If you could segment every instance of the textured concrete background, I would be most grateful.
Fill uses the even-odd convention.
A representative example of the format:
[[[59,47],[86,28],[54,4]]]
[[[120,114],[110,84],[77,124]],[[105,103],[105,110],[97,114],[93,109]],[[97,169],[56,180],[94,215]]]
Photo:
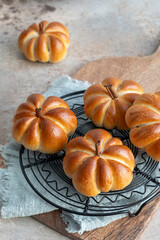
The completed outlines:
[[[0,110],[1,114],[0,119],[0,144],[8,139],[11,131],[12,117],[18,104],[25,100],[28,95],[35,92],[42,92],[46,90],[51,81],[63,73],[73,74],[86,63],[90,61],[109,56],[143,56],[152,54],[159,45],[160,35],[160,0],[141,0],[137,1],[133,0],[128,1],[126,0],[90,0],[86,1],[70,0],[66,1],[62,0],[49,1],[37,0],[33,1],[29,0],[0,0]],[[17,39],[21,31],[28,27],[32,23],[38,23],[43,20],[54,21],[59,21],[67,27],[70,33],[70,38],[71,42],[66,59],[62,62],[55,65],[51,64],[33,63],[26,60],[17,47]],[[45,227],[29,218],[24,219],[8,220],[0,220],[0,239],[23,239],[37,239],[37,233],[42,234],[42,239],[68,239],[57,234],[53,236],[53,231]],[[158,240],[160,224],[158,220],[160,216],[159,210],[156,215],[145,232],[140,239],[153,239]],[[6,236],[6,227],[8,230]]]
[[[1,0],[0,3],[0,84],[0,108],[2,112],[0,120],[1,131],[0,142],[7,138],[7,134],[10,133],[11,125],[11,119],[17,105],[26,99],[29,94],[35,92],[43,92],[48,86],[50,82],[63,73],[66,73],[70,75],[74,73],[87,62],[107,56],[122,56],[126,55],[139,56],[149,55],[153,53],[159,44],[160,34],[160,0],[143,0],[136,1],[132,0],[128,1],[124,0],[105,0],[97,1],[93,0],[83,1],[85,0],[78,1],[74,0],[68,1],[47,1],[39,0],[35,1],[27,0]],[[17,39],[21,31],[28,27],[32,23],[38,23],[42,20],[55,21],[59,21],[66,25],[70,33],[71,44],[66,58],[64,61],[55,65],[51,64],[33,63],[26,60],[17,47]]]

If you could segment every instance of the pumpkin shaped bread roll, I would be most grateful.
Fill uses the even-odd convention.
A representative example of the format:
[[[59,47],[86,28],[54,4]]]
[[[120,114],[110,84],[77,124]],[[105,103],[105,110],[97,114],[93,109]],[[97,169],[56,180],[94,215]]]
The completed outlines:
[[[119,129],[124,130],[128,129],[125,119],[125,114],[127,110],[133,103],[138,96],[143,93],[143,89],[137,82],[130,80],[126,80],[122,82],[120,79],[114,78],[107,78],[101,83],[96,83],[91,86],[85,91],[84,98],[84,107],[85,113],[89,119],[91,119],[97,127],[103,127],[107,129],[112,129],[116,127]]]
[[[75,115],[69,108],[66,102],[59,97],[51,96],[46,99],[40,94],[33,94],[28,97],[26,102],[21,104],[17,109],[16,113],[13,119],[12,135],[14,139],[28,149],[35,151],[38,150],[44,153],[56,153],[63,149],[66,145],[68,140],[68,136],[72,135],[76,129],[77,125],[77,119]]]
[[[33,61],[47,62],[56,63],[61,61],[65,58],[67,51],[68,46],[69,48],[69,34],[67,29],[65,26],[58,22],[52,22],[50,23],[46,21],[43,21],[38,24],[40,25],[34,24],[33,24],[26,30],[21,33],[18,39],[18,47],[28,60]]]
[[[74,186],[81,194],[88,196],[95,196],[101,192],[107,192],[111,190],[119,190],[124,188],[129,185],[132,180],[133,176],[133,171],[135,163],[133,154],[131,150],[127,147],[122,144],[121,140],[117,138],[113,138],[110,133],[105,130],[101,129],[93,129],[87,133],[84,137],[77,137],[73,139],[67,144],[66,151],[66,155],[63,161],[63,168],[67,176],[71,178]]]
[[[158,92],[154,94],[150,93],[146,93],[138,97],[135,101],[133,105],[126,113],[126,121],[129,127],[131,128],[130,135],[131,142],[137,147],[146,149],[145,150],[149,156],[158,161],[160,161],[160,92]]]

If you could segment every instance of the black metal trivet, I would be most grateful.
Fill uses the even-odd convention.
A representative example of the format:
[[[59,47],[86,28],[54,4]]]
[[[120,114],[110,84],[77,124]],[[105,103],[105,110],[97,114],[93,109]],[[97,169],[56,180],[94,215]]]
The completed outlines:
[[[44,200],[54,206],[62,210],[76,214],[88,216],[101,216],[114,215],[124,213],[128,213],[128,215],[133,216],[138,215],[142,208],[148,203],[160,194],[160,172],[157,177],[157,173],[159,170],[159,164],[148,156],[145,152],[141,152],[129,141],[129,132],[115,129],[110,131],[109,131],[114,137],[118,137],[122,140],[124,145],[128,146],[133,152],[136,162],[133,180],[129,186],[122,190],[118,191],[111,191],[107,193],[101,193],[95,197],[85,197],[76,191],[72,184],[72,180],[66,176],[63,170],[62,163],[65,152],[63,151],[53,155],[30,151],[26,149],[22,146],[20,152],[20,163],[22,171],[27,181],[34,191]],[[84,91],[80,91],[65,95],[61,97],[65,100],[76,115],[78,119],[78,127],[74,135],[69,140],[77,136],[84,136],[86,132],[96,127],[93,124],[86,116],[84,113],[83,97]]]

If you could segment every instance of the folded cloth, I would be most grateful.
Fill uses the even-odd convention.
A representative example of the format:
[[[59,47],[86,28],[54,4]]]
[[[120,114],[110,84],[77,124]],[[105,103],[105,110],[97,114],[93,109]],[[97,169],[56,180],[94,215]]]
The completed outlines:
[[[4,160],[7,167],[6,169],[0,169],[0,180],[1,184],[0,191],[0,203],[2,207],[1,212],[2,218],[11,218],[16,217],[29,216],[42,213],[49,212],[56,209],[56,208],[46,202],[37,195],[31,188],[25,179],[22,173],[19,162],[19,151],[21,146],[12,139],[10,142],[3,146],[1,144],[0,148],[1,154]],[[107,225],[109,223],[125,216],[125,214],[117,215],[113,216],[93,217],[82,216],[62,211],[62,219],[68,224],[67,229],[68,232],[77,232],[81,235],[84,231],[88,231],[100,227]],[[43,95],[46,97],[51,96],[49,95],[61,96],[65,94],[79,90],[83,90],[87,88],[90,84],[88,82],[75,80],[70,77],[64,74],[63,76],[54,81]],[[138,190],[142,192],[149,191],[149,189],[147,191],[142,187]],[[134,211],[137,209],[134,207],[130,210]],[[27,157],[24,153],[24,158]],[[36,189],[36,182],[34,186]]]
[[[93,217],[87,216],[83,216],[75,214],[68,213],[63,211],[62,214],[62,218],[64,222],[68,224],[67,228],[65,229],[69,232],[74,233],[78,232],[80,235],[83,234],[84,231],[88,231],[105,226],[114,221],[118,219],[122,218],[126,216],[126,214],[117,215],[111,216],[103,216],[97,217],[91,216]]]
[[[48,204],[37,195],[31,188],[26,181],[22,173],[19,162],[19,151],[21,146],[12,140],[5,145],[0,145],[0,149],[3,159],[5,159],[5,164],[7,165],[7,169],[0,169],[0,178],[1,182],[0,193],[0,202],[2,206],[1,211],[2,218],[8,218],[25,216],[29,216],[37,214],[51,211],[57,209],[49,204]],[[49,96],[61,96],[68,93],[73,92],[77,90],[83,90],[87,88],[90,84],[85,81],[79,81],[70,77],[66,75],[62,75],[61,77],[52,82],[47,91],[42,94],[47,98]]]

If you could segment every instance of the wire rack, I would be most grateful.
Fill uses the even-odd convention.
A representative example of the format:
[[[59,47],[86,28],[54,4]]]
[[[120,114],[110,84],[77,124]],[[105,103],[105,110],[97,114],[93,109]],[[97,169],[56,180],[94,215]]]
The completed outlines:
[[[20,154],[19,156],[21,168],[25,178],[33,190],[43,199],[50,204],[60,209],[71,213],[88,216],[106,216],[126,213],[130,216],[134,216],[138,215],[144,206],[155,198],[160,195],[160,173],[159,164],[151,158],[143,151],[139,151],[130,141],[129,136],[129,132],[116,129],[109,131],[114,137],[118,137],[122,140],[124,145],[128,146],[132,151],[134,155],[136,163],[133,173],[134,175],[133,180],[129,186],[122,190],[118,191],[111,191],[107,193],[101,193],[95,197],[87,197],[82,195],[76,191],[72,184],[72,180],[66,176],[63,170],[62,164],[65,153],[65,150],[53,155],[30,151],[26,149],[22,146],[20,150]],[[60,97],[65,100],[76,115],[78,120],[78,126],[76,131],[72,137],[69,140],[78,136],[83,136],[90,130],[96,128],[90,120],[86,116],[84,112],[83,98],[84,90],[72,93]]]

